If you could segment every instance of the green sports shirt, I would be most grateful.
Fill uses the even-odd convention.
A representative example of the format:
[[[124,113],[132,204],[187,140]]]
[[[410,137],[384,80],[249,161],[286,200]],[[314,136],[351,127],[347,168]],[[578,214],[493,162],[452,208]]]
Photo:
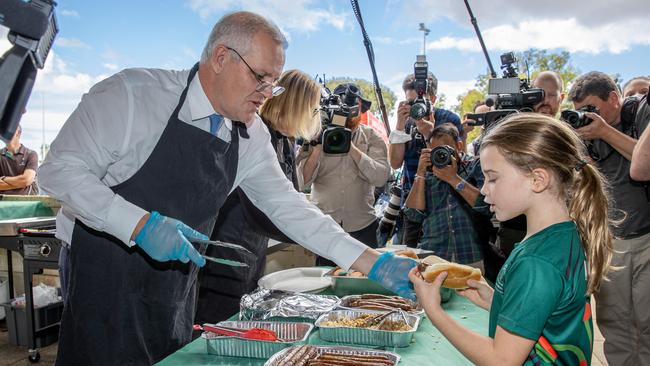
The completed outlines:
[[[587,286],[587,276],[585,255],[575,222],[570,221],[551,225],[516,245],[497,277],[490,313],[489,336],[494,338],[497,325],[510,332],[537,342],[523,365],[590,365],[593,346],[593,328],[589,298],[586,294]]]

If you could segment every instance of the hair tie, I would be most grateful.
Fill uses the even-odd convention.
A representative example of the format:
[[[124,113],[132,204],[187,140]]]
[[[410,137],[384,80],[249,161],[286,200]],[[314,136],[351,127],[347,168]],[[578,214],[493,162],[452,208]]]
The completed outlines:
[[[587,163],[586,161],[582,160],[581,160],[576,164],[575,169],[577,171],[581,171],[583,168]]]

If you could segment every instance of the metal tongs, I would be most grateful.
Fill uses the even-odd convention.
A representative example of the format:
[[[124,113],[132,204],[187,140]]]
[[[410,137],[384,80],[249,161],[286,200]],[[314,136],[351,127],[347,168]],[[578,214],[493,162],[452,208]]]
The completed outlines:
[[[378,329],[381,329],[381,325],[383,325],[384,321],[393,314],[398,313],[402,318],[408,326],[408,321],[403,310],[399,309],[396,309],[391,311],[370,317],[366,319],[363,324],[363,328],[369,328],[376,325]]]
[[[240,245],[235,244],[221,241],[217,240],[192,240],[192,244],[203,245],[211,245],[220,247],[227,248],[239,251],[252,255],[253,253],[244,247]],[[245,263],[233,260],[222,258],[217,258],[201,254],[203,258],[209,261],[216,263],[222,264],[233,267],[249,267],[249,265]]]

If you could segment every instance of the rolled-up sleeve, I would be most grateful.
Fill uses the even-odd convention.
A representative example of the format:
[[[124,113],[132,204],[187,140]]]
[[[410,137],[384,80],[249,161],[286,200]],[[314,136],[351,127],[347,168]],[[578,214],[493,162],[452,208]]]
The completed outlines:
[[[286,179],[279,166],[274,160],[267,157],[276,155],[269,143],[264,148],[260,147],[254,160],[250,162],[247,158],[239,163],[254,165],[242,169],[248,172],[242,179],[240,186],[255,205],[287,236],[304,247],[321,256],[331,259],[341,267],[347,270],[368,247],[350,236],[330,217],[325,215],[315,206],[308,201],[305,196],[294,189],[290,181]]]
[[[427,216],[427,213],[417,209],[405,207],[403,210],[404,215],[411,221],[417,223],[422,223]]]
[[[111,234],[124,243],[130,246],[130,238],[135,227],[146,211],[114,193],[101,179],[106,175],[108,167],[118,159],[123,148],[127,143],[128,132],[131,123],[128,90],[119,74],[97,84],[85,95],[77,108],[71,115],[52,144],[47,157],[39,169],[39,184],[45,192],[62,202],[68,212],[91,228]]]
[[[388,161],[388,155],[387,146],[381,137],[372,129],[368,129],[369,133],[368,134],[369,145],[367,154],[362,152],[361,157],[357,165],[361,177],[373,186],[378,187],[385,185],[390,175],[390,167]]]

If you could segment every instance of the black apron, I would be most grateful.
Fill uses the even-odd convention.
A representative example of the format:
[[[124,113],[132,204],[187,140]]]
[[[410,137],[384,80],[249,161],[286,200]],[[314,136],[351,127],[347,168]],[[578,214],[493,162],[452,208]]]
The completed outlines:
[[[237,188],[229,196],[221,209],[219,217],[210,238],[212,239],[239,244],[250,250],[253,255],[237,251],[208,246],[206,254],[248,263],[249,267],[231,267],[216,263],[208,262],[199,275],[199,294],[195,321],[200,324],[217,322],[226,319],[240,311],[240,300],[242,296],[251,292],[257,288],[257,282],[264,274],[269,237],[281,242],[292,243],[291,239],[287,237],[270,221],[266,215],[256,208],[241,188]],[[297,179],[295,175],[295,155],[292,145],[288,139],[269,127],[272,145],[276,151],[279,163],[284,173],[294,184],[297,190]]]
[[[161,360],[190,341],[195,307],[197,267],[191,262],[184,264],[179,261],[159,262],[152,259],[137,246],[129,248],[110,235],[91,229],[77,219],[71,240],[69,297],[64,308],[56,365],[149,365]],[[198,70],[198,63],[191,71],[181,97],[152,153],[135,175],[111,189],[128,201],[148,211],[157,210],[163,215],[175,218],[203,233],[211,233],[220,208],[233,184],[237,171],[239,134],[247,138],[244,124],[233,122],[230,144],[203,130],[179,120],[178,113],[185,100],[190,82]]]

